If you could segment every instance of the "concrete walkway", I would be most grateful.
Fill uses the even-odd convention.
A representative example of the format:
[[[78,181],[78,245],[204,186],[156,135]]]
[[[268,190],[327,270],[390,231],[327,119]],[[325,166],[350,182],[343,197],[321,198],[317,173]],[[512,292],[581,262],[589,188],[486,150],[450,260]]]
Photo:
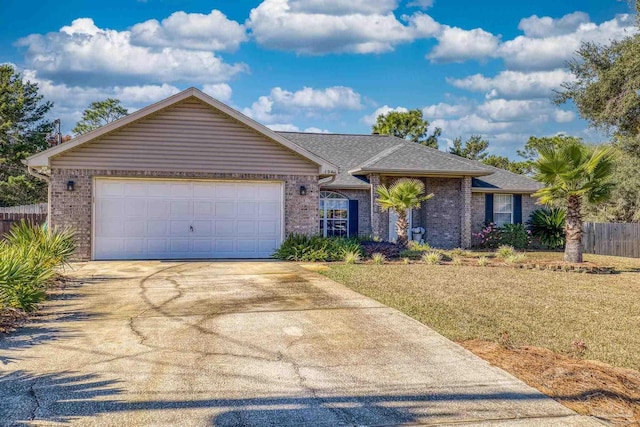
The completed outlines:
[[[82,283],[72,285],[31,324],[0,340],[0,425],[16,425],[187,426],[240,426],[439,425],[448,424],[494,426],[585,426],[602,424],[574,413],[408,317],[321,276],[291,264],[272,262],[97,262],[75,266],[74,274]]]

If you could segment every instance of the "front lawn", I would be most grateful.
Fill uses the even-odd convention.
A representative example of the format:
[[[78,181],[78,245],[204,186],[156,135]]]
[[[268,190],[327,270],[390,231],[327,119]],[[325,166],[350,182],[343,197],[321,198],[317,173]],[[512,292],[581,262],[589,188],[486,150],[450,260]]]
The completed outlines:
[[[640,260],[586,255],[586,260],[595,265],[615,267],[620,274],[582,274],[570,272],[515,268],[511,266],[484,266],[465,264],[429,265],[422,263],[359,264],[355,265],[330,264],[322,273],[358,292],[399,310],[431,327],[448,338],[457,341],[481,357],[511,373],[578,412],[601,417],[617,424],[640,423],[640,350]],[[526,253],[527,262],[559,262],[563,255],[559,253]],[[473,252],[466,258],[488,256]]]
[[[631,271],[634,265],[640,269],[640,260],[615,260],[589,256],[590,260],[602,265],[625,267],[626,273],[603,275],[519,269],[507,267],[490,267],[422,264],[354,265],[332,264],[324,274],[361,293],[399,310],[430,326],[448,338],[458,341],[477,339],[496,341],[508,341],[514,345],[533,345],[547,348],[560,353],[578,353],[585,358],[595,359],[616,365],[640,370],[640,273]],[[536,256],[528,252],[528,259]],[[575,344],[582,341],[584,346]]]

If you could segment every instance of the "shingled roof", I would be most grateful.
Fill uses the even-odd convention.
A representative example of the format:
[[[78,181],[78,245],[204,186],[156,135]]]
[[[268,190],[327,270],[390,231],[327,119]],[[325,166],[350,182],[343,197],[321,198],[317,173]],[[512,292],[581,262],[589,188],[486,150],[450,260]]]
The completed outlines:
[[[366,174],[373,173],[425,176],[436,175],[469,176],[473,177],[473,190],[478,191],[498,192],[502,191],[535,192],[540,188],[540,184],[529,178],[435,149],[410,142],[396,137],[383,135],[306,133],[296,132],[277,132],[284,137],[307,150],[339,167],[339,173],[331,183],[322,186],[328,188],[369,188]]]

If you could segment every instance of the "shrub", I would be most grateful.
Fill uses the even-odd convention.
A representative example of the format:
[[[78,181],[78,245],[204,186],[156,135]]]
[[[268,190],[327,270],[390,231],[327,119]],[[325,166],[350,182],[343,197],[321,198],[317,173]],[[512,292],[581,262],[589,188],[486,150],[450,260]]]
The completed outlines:
[[[360,251],[346,251],[344,255],[344,262],[347,264],[355,264],[361,260],[361,256]]]
[[[463,249],[461,248],[455,248],[450,251],[450,255],[453,257],[465,257],[469,255],[469,253]]]
[[[478,233],[473,233],[472,235],[474,246],[480,248],[494,249],[502,245],[508,245],[513,246],[518,249],[525,249],[531,244],[531,234],[523,224],[506,224],[502,228],[492,223],[486,226]]]
[[[505,259],[515,255],[516,253],[515,249],[511,246],[507,245],[502,245],[497,249],[496,253],[498,257]]]
[[[566,211],[559,208],[554,208],[548,209],[542,208],[533,211],[527,224],[528,224],[533,236],[550,249],[560,249],[564,247],[565,243],[565,234],[564,230],[566,215]]]
[[[319,236],[312,236],[293,234],[288,236],[280,247],[274,252],[274,257],[281,260],[294,261],[306,261],[310,262],[323,261],[338,261],[344,259],[346,252],[353,252],[362,253],[360,244],[357,239],[343,238],[327,238]]]
[[[488,223],[479,233],[473,233],[472,235],[474,246],[480,248],[487,248],[492,249],[498,247],[500,244],[500,229],[497,225],[493,223]]]
[[[383,265],[386,260],[386,258],[384,254],[380,253],[373,253],[371,257],[372,262],[377,265]]]
[[[463,265],[462,259],[461,258],[456,256],[452,258],[452,265],[456,266],[460,266]]]
[[[414,241],[410,241],[408,244],[408,249],[410,250],[424,252],[430,251],[432,249],[430,245],[427,243],[421,243]]]
[[[370,258],[376,253],[380,253],[384,255],[387,259],[394,259],[400,257],[400,247],[394,243],[386,242],[377,242],[369,241],[361,243],[365,257]]]
[[[484,256],[483,256],[478,259],[478,265],[481,266],[486,266],[489,264],[489,260],[488,257]]]
[[[401,259],[403,260],[402,261],[404,265],[406,265],[410,264],[410,258],[405,257]]]
[[[44,227],[34,226],[23,221],[13,226],[6,239],[0,246],[0,303],[2,308],[10,307],[32,312],[37,308],[37,304],[46,298],[46,289],[49,284],[56,276],[56,268],[61,266],[68,262],[75,249],[75,245],[72,232],[68,230],[58,231],[52,231]]]
[[[432,251],[433,252],[424,253],[422,257],[422,261],[429,265],[436,265],[440,263],[442,259],[442,254],[438,252]]]
[[[520,250],[528,248],[531,242],[531,232],[522,224],[507,224],[500,229],[500,235],[499,240],[501,245],[508,245]]]

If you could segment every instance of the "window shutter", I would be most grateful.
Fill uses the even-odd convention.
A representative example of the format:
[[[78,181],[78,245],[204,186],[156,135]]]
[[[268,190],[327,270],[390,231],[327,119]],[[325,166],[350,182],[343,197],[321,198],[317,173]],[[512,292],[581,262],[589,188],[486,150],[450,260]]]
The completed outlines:
[[[359,226],[358,222],[359,218],[358,211],[358,200],[349,200],[349,210],[348,214],[349,216],[348,227],[349,237],[357,237],[359,231],[358,226]]]
[[[523,223],[522,212],[522,195],[520,194],[516,194],[514,195],[513,196],[513,205],[514,203],[513,210],[514,224],[521,224]]]
[[[494,199],[493,194],[487,193],[485,195],[485,223],[488,224],[493,222]]]

